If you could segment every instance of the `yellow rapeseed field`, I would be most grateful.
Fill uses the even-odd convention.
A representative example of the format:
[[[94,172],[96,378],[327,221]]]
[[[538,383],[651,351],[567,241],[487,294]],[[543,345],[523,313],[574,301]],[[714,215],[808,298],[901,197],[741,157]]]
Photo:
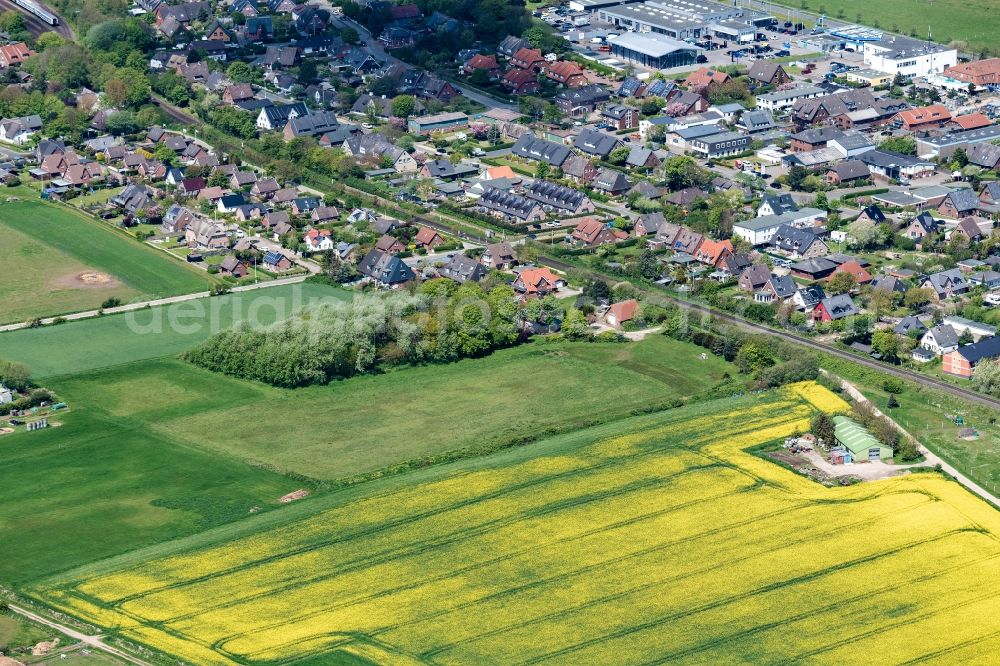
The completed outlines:
[[[667,661],[694,663],[897,663],[920,659],[942,663],[989,663],[1000,646],[1000,521],[996,512],[955,484],[930,473],[843,488],[826,488],[745,451],[807,429],[814,411],[847,411],[844,401],[812,382],[759,395],[702,403],[553,438],[505,454],[311,500],[286,519],[269,514],[258,531],[231,527],[59,576],[34,591],[42,601],[196,665],[281,663],[338,650],[382,664],[642,664]]]

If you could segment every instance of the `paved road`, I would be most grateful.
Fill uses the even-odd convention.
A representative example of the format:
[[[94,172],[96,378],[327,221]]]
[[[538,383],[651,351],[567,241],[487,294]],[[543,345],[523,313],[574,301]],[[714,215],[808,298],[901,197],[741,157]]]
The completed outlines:
[[[115,314],[138,310],[148,307],[156,307],[209,297],[210,291],[203,291],[182,295],[134,303],[102,310],[104,315]],[[260,283],[233,287],[230,292],[243,292],[303,282],[308,276],[299,275],[286,278],[282,278]],[[63,315],[59,318],[68,321],[80,320],[99,316],[99,309]],[[22,322],[0,326],[0,332],[5,332],[29,328],[29,322]],[[48,317],[40,320],[43,325],[52,324],[57,317]]]
[[[10,610],[35,622],[60,632],[92,648],[103,651],[127,662],[141,666],[150,666],[149,663],[120,650],[103,642],[101,634],[89,636],[64,625],[59,624],[13,604],[9,604]]]

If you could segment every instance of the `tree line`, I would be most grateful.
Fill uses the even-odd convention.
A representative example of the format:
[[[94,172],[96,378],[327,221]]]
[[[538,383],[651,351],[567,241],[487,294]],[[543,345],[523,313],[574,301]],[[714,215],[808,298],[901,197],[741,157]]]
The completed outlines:
[[[521,328],[521,315],[510,286],[502,285],[486,290],[477,285],[458,285],[449,280],[430,280],[413,293],[407,292],[385,296],[362,294],[347,303],[323,304],[305,309],[293,318],[265,328],[256,328],[246,325],[218,333],[184,355],[186,360],[207,369],[242,378],[288,388],[324,383],[401,364],[440,363],[485,355],[497,349],[511,346],[524,339]]]

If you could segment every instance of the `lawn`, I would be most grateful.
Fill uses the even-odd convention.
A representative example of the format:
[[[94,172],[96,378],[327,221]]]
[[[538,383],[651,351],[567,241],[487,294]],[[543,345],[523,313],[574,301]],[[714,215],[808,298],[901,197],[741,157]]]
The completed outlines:
[[[16,283],[20,289],[16,298],[4,287],[0,292],[0,323],[99,307],[106,296],[103,289],[87,286],[94,280],[105,280],[133,300],[162,297],[207,290],[214,281],[205,273],[174,260],[165,254],[138,242],[75,210],[38,200],[20,200],[0,202],[0,227],[6,234],[12,230],[19,235],[4,237],[13,243],[12,249],[0,250],[1,255],[20,257],[21,270]],[[61,268],[57,263],[63,256],[72,260]],[[39,262],[30,261],[31,254],[39,255]],[[83,273],[96,274],[84,277]]]
[[[88,319],[35,329],[26,329],[0,334],[0,357],[29,364],[37,378],[80,373],[133,361],[176,355],[206,339],[211,334],[246,319],[265,325],[285,318],[313,299],[332,298],[343,300],[351,298],[351,292],[320,284],[304,284],[279,286],[201,299],[128,313]]]
[[[946,44],[954,40],[966,42],[971,50],[977,53],[985,49],[994,54],[1000,52],[1000,14],[996,10],[996,3],[991,0],[894,0],[876,3],[865,0],[811,0],[804,2],[797,0],[779,0],[774,4],[787,6],[797,10],[806,9],[815,12],[825,12],[829,17],[851,22],[858,22],[905,34],[913,33],[920,38],[926,38],[930,27],[934,41]]]
[[[127,366],[58,381],[53,385],[70,404],[143,425],[147,430],[192,447],[208,449],[284,472],[324,481],[369,474],[401,462],[429,458],[460,449],[487,450],[554,432],[579,428],[640,410],[659,409],[677,398],[698,394],[720,381],[726,372],[736,374],[733,366],[715,357],[699,360],[700,349],[660,335],[637,344],[537,343],[451,364],[398,369],[379,375],[362,376],[324,386],[285,390],[226,377],[172,359]]]
[[[0,223],[0,263],[3,267],[3,277],[0,281],[0,323],[23,321],[42,314],[60,313],[100,307],[105,300],[114,297],[127,302],[140,293],[116,279],[88,284],[79,277],[95,270],[65,252]]]
[[[48,641],[60,636],[59,632],[48,629],[27,620],[8,611],[2,611],[0,615],[0,653],[10,655],[31,647],[42,641]]]
[[[822,390],[791,387],[759,395],[701,403],[556,436],[532,445],[359,486],[187,538],[130,553],[37,583],[31,593],[46,603],[195,664],[329,663],[347,654],[376,663],[499,664],[792,663],[868,663],[876,653],[901,663],[929,656],[954,663],[990,661],[1000,645],[996,590],[982,583],[1000,576],[1000,515],[960,487],[932,473],[849,487],[826,488],[743,451],[805,428],[815,407],[837,406],[837,399]]]
[[[640,344],[535,344],[500,352],[488,358],[446,365],[402,369],[382,375],[359,377],[324,387],[286,391],[214,374],[173,359],[150,360],[54,379],[50,384],[72,408],[58,417],[61,427],[0,437],[0,543],[5,543],[0,565],[0,584],[14,585],[81,564],[246,517],[254,506],[268,509],[280,496],[300,488],[323,489],[301,477],[336,479],[374,472],[401,462],[470,447],[490,449],[662,405],[674,397],[701,392],[734,368],[719,359],[697,360],[698,348],[657,335]],[[699,373],[682,372],[683,365],[702,364]]]
[[[997,412],[984,406],[972,405],[968,402],[936,390],[927,389],[907,383],[902,393],[895,395],[900,407],[887,409],[889,395],[883,388],[884,377],[845,362],[828,358],[823,360],[823,366],[854,383],[878,407],[886,412],[932,451],[951,464],[975,482],[995,495],[1000,493],[1000,426],[997,422]],[[979,439],[968,441],[959,438],[958,433],[961,428],[973,428],[980,433]],[[954,418],[961,414],[964,425],[956,425]]]
[[[16,585],[35,577],[175,537],[190,534],[248,515],[253,507],[277,507],[277,498],[301,487],[301,483],[224,456],[176,444],[133,419],[111,419],[96,410],[80,409],[58,416],[61,426],[32,433],[0,436],[0,537],[4,555],[0,560],[0,581],[5,585]]]

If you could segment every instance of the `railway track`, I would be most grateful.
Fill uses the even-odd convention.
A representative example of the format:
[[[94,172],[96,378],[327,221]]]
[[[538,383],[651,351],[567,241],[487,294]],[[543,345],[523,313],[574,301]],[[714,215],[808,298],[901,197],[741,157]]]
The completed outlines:
[[[689,302],[666,293],[662,290],[656,293],[685,309],[714,317],[756,332],[768,334],[813,350],[829,354],[925,387],[941,391],[962,399],[996,409],[1000,409],[1000,400],[940,381],[911,371],[880,363],[872,359],[858,356],[831,346],[759,324],[729,313],[719,311],[707,306]],[[592,271],[587,271],[569,263],[546,257],[539,256],[537,262],[557,270],[566,271],[571,270],[578,271],[582,270],[594,277],[605,279],[612,278]]]
[[[50,25],[34,14],[33,14],[10,0],[0,0],[0,10],[5,11],[15,11],[19,13],[23,16],[27,30],[35,37],[45,32],[55,32],[69,41],[75,40],[75,35],[65,19],[54,11],[49,6],[42,4],[42,8],[58,17],[59,21],[58,25]]]

